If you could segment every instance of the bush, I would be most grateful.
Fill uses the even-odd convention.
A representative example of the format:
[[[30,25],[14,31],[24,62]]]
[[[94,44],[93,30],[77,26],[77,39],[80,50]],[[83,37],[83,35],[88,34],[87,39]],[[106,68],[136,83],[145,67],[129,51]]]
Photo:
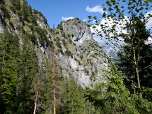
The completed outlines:
[[[53,41],[48,40],[48,44],[49,42],[50,47],[54,48],[53,43]]]
[[[68,37],[70,37],[70,34],[68,34]]]
[[[22,14],[21,11],[17,11],[17,15],[21,18]]]
[[[36,31],[40,36],[39,40],[41,45],[45,45],[43,44],[47,41],[46,32],[46,31],[42,29],[38,26],[36,27],[35,28]]]
[[[61,48],[61,44],[58,40],[56,43],[56,46],[59,48]]]
[[[61,48],[60,38],[59,37],[55,37],[57,38],[53,40],[56,41],[56,46],[59,48]]]
[[[61,23],[57,25],[57,29],[58,28],[61,30],[63,30],[62,23]]]
[[[34,44],[38,44],[37,40],[34,34],[30,34],[29,36],[31,40]]]
[[[36,20],[35,16],[29,16],[29,20],[30,19],[32,24],[36,26],[38,25]]]
[[[89,71],[86,69],[84,69],[85,73],[88,74],[89,74]]]
[[[14,13],[16,14],[16,9],[12,6],[10,6],[10,8],[13,12]]]
[[[62,36],[63,37],[65,37],[65,33],[63,31]]]
[[[12,2],[12,4],[15,8],[16,10],[20,10],[21,9],[20,0],[14,0],[16,1]]]
[[[34,29],[33,25],[31,25],[27,26],[32,30],[30,31],[34,31]]]
[[[65,54],[68,56],[72,56],[71,50],[70,52],[68,49],[65,51]]]
[[[81,61],[83,59],[83,55],[80,55]]]
[[[14,30],[14,26],[12,22],[10,21],[9,20],[9,24]]]
[[[81,20],[79,18],[75,18],[77,20]]]
[[[69,41],[70,45],[72,42],[72,40],[70,38]]]
[[[63,38],[62,42],[65,48],[66,44],[66,43],[64,39]]]
[[[59,32],[54,33],[57,34],[59,34]]]
[[[91,77],[94,77],[95,75],[96,74],[92,71]]]
[[[4,17],[9,19],[10,17],[10,16],[5,6],[3,5],[2,4],[0,8],[4,13]]]
[[[74,46],[77,46],[75,45],[77,44],[73,43]]]
[[[57,52],[61,52],[62,55],[64,55],[63,50],[61,48],[57,50],[59,51]]]
[[[38,26],[36,27],[35,28],[36,32],[39,34],[41,34],[43,30]]]

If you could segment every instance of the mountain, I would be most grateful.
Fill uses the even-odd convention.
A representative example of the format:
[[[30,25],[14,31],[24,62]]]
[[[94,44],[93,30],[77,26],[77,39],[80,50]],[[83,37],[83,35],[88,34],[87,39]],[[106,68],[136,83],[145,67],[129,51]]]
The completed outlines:
[[[51,53],[54,53],[53,49],[59,49],[58,54],[54,54],[56,58],[60,60],[60,63],[63,77],[69,77],[67,78],[74,76],[77,80],[80,85],[84,87],[91,87],[92,84],[99,81],[99,80],[104,82],[106,80],[100,77],[102,73],[100,71],[101,68],[106,70],[108,69],[108,65],[105,57],[104,58],[104,54],[100,49],[98,44],[92,37],[92,35],[90,29],[87,24],[81,20],[77,18],[76,18],[61,22],[55,30],[49,27],[49,26],[46,19],[41,12],[39,12],[36,10],[31,8],[24,0],[20,0],[20,3],[16,2],[18,0],[7,0],[3,1],[3,0],[1,1],[0,16],[0,33],[3,37],[4,30],[8,30],[10,34],[19,36],[18,37],[21,50],[22,50],[24,42],[24,36],[28,37],[29,43],[30,43],[34,46],[34,50],[36,51],[38,67],[39,65],[40,67],[43,62],[46,63],[47,59],[49,59]],[[21,6],[22,8],[23,9],[19,10]]]
[[[113,47],[107,46],[104,48],[104,53],[105,51],[106,55],[114,59],[118,59],[117,56],[117,52],[120,50],[117,50],[117,51],[112,48]]]

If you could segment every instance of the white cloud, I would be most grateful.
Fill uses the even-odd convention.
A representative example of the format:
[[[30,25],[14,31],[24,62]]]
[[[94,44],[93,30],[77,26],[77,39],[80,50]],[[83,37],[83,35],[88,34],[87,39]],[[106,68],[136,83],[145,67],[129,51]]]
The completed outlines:
[[[152,38],[150,37],[148,37],[148,40],[144,43],[148,44],[152,44]]]
[[[148,23],[146,23],[146,28],[151,28],[152,26],[152,17],[148,20]],[[152,15],[152,11],[150,11],[146,13],[145,17],[148,17],[148,14],[151,14]]]
[[[86,18],[82,20],[85,22],[88,20]]]
[[[102,14],[105,12],[101,7],[102,6],[98,5],[96,6],[92,8],[91,9],[88,5],[86,8],[86,11],[91,12],[98,12]],[[106,11],[106,13],[107,13],[107,12]]]
[[[119,21],[115,28],[118,34],[122,32],[123,33],[127,33],[127,30],[122,29],[122,26],[123,28],[128,20],[129,23],[129,17],[125,16],[125,18],[121,21]],[[103,40],[100,40],[100,37],[95,35],[94,36],[93,38],[100,44],[104,44],[103,43],[105,39],[104,40],[105,35],[102,31],[100,26],[96,26],[96,30],[97,29],[102,32],[101,33],[103,36]],[[105,21],[109,27],[105,28],[107,29],[110,29],[111,28],[113,24],[113,20],[112,19],[110,20],[106,19],[102,19],[100,24],[104,24],[105,26]],[[146,27],[147,29],[152,27],[152,16],[148,21],[148,23],[146,23]],[[147,44],[152,43],[152,37],[151,39],[149,36],[148,41],[146,41]],[[148,14],[152,14],[152,11],[150,11],[146,13],[145,17],[149,16],[148,15]],[[90,28],[91,32],[94,33],[96,32],[94,30],[91,26]],[[112,33],[111,32],[110,36],[114,35]],[[121,39],[123,42],[123,39],[122,38],[118,38]]]
[[[100,46],[104,45],[105,42],[102,40],[101,41],[101,37],[96,35],[93,35],[93,38],[99,45]]]
[[[63,17],[62,15],[62,20],[64,21],[75,18],[73,17]]]
[[[127,33],[127,31],[122,29],[122,27],[124,27],[126,23],[126,21],[129,21],[129,19],[126,15],[124,20],[123,18],[123,20],[118,22],[117,20],[118,23],[115,28],[117,32],[117,33],[124,32],[122,33]],[[112,28],[112,27],[114,24],[114,20],[110,19],[110,20],[106,18],[107,19],[102,19],[100,24],[106,25],[105,24],[106,23],[108,24],[106,24],[108,27],[104,29],[108,29],[107,30],[111,28]],[[102,31],[100,25],[98,26],[94,25],[97,27],[95,28],[102,32],[103,30]],[[90,28],[92,33],[96,33],[95,32],[91,26]],[[121,31],[120,32],[120,30],[121,30]],[[103,34],[104,34],[104,33],[103,32]]]
[[[128,30],[123,30],[122,27],[124,27],[126,23],[126,21],[129,21],[129,19],[126,15],[125,18],[121,21],[119,21],[115,28],[117,34],[121,33],[125,33],[126,35],[127,31]],[[99,39],[99,36],[92,37],[100,44],[103,44],[104,41],[104,43],[108,41],[105,39],[105,34],[103,33],[103,29],[102,31],[100,26],[96,26],[95,24],[97,30],[101,31],[102,36],[103,35],[102,39],[103,39],[102,41],[100,37]],[[108,30],[108,29],[112,28],[113,24],[114,24],[114,20],[110,19],[110,20],[106,18],[107,19],[102,19],[100,24],[106,25],[105,24],[106,23],[108,24],[106,24],[108,27],[106,28],[104,28]],[[90,28],[91,32],[94,33],[96,32],[94,30],[91,26]],[[111,38],[113,35],[113,33],[108,34],[110,35]],[[121,39],[123,44],[123,40],[122,38],[121,38],[119,38],[120,41]],[[112,40],[110,40],[114,42],[113,43],[117,41]]]

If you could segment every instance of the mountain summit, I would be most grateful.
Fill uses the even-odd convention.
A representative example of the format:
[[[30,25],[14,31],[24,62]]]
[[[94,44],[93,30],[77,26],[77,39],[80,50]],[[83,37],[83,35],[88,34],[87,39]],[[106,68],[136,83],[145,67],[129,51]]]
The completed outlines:
[[[12,2],[12,3],[8,0],[3,4],[1,5],[0,14],[1,12],[0,21],[0,31],[2,35],[4,32],[4,30],[8,30],[10,34],[17,35],[19,38],[20,48],[23,48],[24,40],[24,36],[28,37],[29,41],[33,45],[37,55],[37,61],[40,66],[43,61],[45,64],[47,57],[49,60],[49,54],[54,51],[51,50],[57,48],[58,48],[59,52],[56,56],[60,61],[61,68],[62,70],[62,74],[67,77],[69,77],[74,76],[83,87],[87,87],[91,86],[94,82],[99,81],[100,77],[101,74],[99,69],[102,68],[107,69],[107,67],[103,66],[108,64],[104,63],[105,59],[102,55],[104,54],[100,50],[97,42],[92,38],[92,34],[87,24],[81,20],[77,18],[76,18],[61,22],[55,30],[51,29],[47,23],[47,21],[43,14],[33,9],[26,4],[26,2],[22,2],[24,3],[22,10],[16,10],[17,6],[15,5],[13,6],[9,4],[18,4],[14,2]],[[97,50],[95,51],[92,50]]]

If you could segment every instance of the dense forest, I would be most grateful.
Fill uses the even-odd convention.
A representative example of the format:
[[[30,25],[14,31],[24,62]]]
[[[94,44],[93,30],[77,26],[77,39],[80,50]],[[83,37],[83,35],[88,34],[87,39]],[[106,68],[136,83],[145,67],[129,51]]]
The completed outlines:
[[[108,65],[109,69],[107,70],[101,69],[102,75],[108,80],[104,83],[95,83],[92,88],[86,87],[82,87],[74,77],[66,77],[62,75],[60,61],[56,55],[61,51],[60,44],[57,38],[56,44],[58,47],[57,49],[52,42],[48,40],[45,34],[46,31],[39,27],[36,21],[36,15],[41,15],[41,13],[31,8],[25,0],[0,0],[0,20],[4,28],[4,32],[0,34],[0,114],[73,114],[147,114],[151,114],[152,112],[152,45],[147,43],[146,42],[151,35],[151,30],[146,30],[146,24],[151,15],[145,18],[142,12],[149,9],[151,6],[151,2],[147,0],[144,1],[140,0],[122,0],[128,4],[128,14],[130,14],[129,21],[126,21],[125,28],[123,25],[122,29],[126,29],[127,33],[120,32],[119,35],[116,27],[120,20],[124,20],[123,9],[124,7],[119,8],[119,0],[107,0],[105,4],[109,7],[110,15],[103,14],[103,17],[113,20],[113,24],[111,28],[107,29],[106,23],[100,26],[103,31],[97,30],[95,26],[99,26],[97,17],[88,16],[90,21],[95,19],[96,25],[92,26],[100,37],[106,37],[107,44],[114,48],[120,48],[117,53],[118,57],[117,61],[105,55],[109,64]],[[49,58],[47,58],[39,64],[38,61],[37,52],[35,48],[38,44],[35,34],[29,34],[24,28],[27,23],[30,23],[29,28],[38,34],[40,43],[42,46],[47,45],[49,51],[50,49]],[[20,35],[13,33],[16,30],[10,18],[11,16],[8,9],[17,14],[19,19],[23,26],[19,26]],[[121,44],[120,37],[124,39],[125,44],[118,47],[118,43]],[[49,30],[52,34],[56,34],[54,28]],[[66,51],[67,55],[71,55],[70,51]],[[8,3],[12,3],[7,9]],[[102,31],[106,34],[105,36],[102,35]],[[23,41],[19,41],[21,36]],[[46,18],[43,22],[47,23]],[[117,44],[112,43],[116,40]],[[112,37],[109,33],[113,33]],[[88,26],[91,26],[88,22]],[[9,26],[10,29],[6,28]]]

